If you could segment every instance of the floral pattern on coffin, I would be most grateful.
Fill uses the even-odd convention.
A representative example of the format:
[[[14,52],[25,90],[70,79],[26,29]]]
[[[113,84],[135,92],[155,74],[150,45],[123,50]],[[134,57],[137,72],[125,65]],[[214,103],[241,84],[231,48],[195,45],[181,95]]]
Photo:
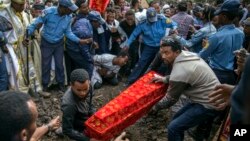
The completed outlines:
[[[150,110],[154,104],[164,97],[167,89],[167,85],[160,83],[150,83],[152,78],[154,77],[155,72],[151,71],[142,77],[127,89],[120,93],[121,94],[112,100],[98,111],[91,117],[85,122],[86,129],[86,133],[89,137],[98,139],[99,140],[109,140],[122,132],[124,129],[133,124]]]

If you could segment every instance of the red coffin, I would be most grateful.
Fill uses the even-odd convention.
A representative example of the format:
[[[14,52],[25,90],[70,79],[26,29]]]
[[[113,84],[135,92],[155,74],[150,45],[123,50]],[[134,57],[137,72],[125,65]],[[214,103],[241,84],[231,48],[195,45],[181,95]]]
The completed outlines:
[[[91,9],[101,12],[100,13],[106,12],[105,11],[108,5],[110,0],[90,0],[89,3],[90,10]]]
[[[158,102],[165,94],[167,89],[167,86],[161,83],[149,83],[154,76],[155,72],[151,71],[145,75],[124,91],[118,96],[112,100],[98,111],[85,122],[86,129],[86,133],[89,137],[98,139],[99,140],[109,140],[115,136],[121,133],[124,129],[133,124],[150,110],[154,104]]]

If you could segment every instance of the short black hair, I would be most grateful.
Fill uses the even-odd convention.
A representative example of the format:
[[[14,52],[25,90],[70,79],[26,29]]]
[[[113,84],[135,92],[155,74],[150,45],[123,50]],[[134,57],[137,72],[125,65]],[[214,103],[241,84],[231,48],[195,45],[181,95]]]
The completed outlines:
[[[152,1],[149,3],[150,8],[151,7],[153,7],[153,5],[159,3],[160,5],[160,2],[156,0]]]
[[[213,19],[215,15],[214,16],[215,8],[211,7],[213,6],[209,6],[207,7],[203,10],[203,12],[204,18],[209,21],[213,21],[211,20]]]
[[[131,0],[131,6],[134,7],[139,1],[140,0]]]
[[[178,3],[177,7],[179,11],[187,11],[187,2],[181,1],[183,2]]]
[[[125,14],[125,16],[135,16],[135,14],[133,10],[128,10]]]
[[[86,2],[86,0],[76,0],[75,5],[76,3],[76,6],[80,8],[82,4]]]
[[[6,91],[0,93],[0,112],[1,110],[0,119],[0,140],[3,141],[9,141],[13,140],[14,137],[24,129],[29,127],[31,125],[32,121],[32,113],[29,108],[27,102],[32,99],[29,95],[21,92],[13,91]]]
[[[180,51],[181,52],[182,51],[182,47],[179,41],[177,41],[174,37],[170,36],[166,37],[163,37],[161,41],[161,49],[163,47],[170,46],[172,50],[172,51],[177,52],[175,51]]]
[[[124,57],[129,56],[127,52],[126,51],[122,51],[118,53],[117,57]]]
[[[120,10],[121,12],[121,7],[117,5],[115,5],[114,8],[116,10]]]
[[[114,8],[110,7],[106,9],[106,12],[109,13],[109,12],[112,13],[116,13],[116,10]]]
[[[50,0],[46,0],[45,2],[45,6],[47,3],[52,3],[54,1]]]
[[[60,3],[58,1],[54,1],[53,4],[53,6],[56,6]]]
[[[188,2],[192,4],[193,6],[193,2],[191,0],[189,0],[185,2],[188,3]]]
[[[72,71],[70,76],[70,80],[71,84],[72,84],[77,81],[78,82],[83,83],[88,80],[90,80],[88,72],[84,69],[75,69],[77,70]]]
[[[44,10],[45,9],[45,5],[43,4],[33,4],[32,7],[32,9],[37,10]]]
[[[119,4],[119,0],[114,0],[114,4],[117,5]]]

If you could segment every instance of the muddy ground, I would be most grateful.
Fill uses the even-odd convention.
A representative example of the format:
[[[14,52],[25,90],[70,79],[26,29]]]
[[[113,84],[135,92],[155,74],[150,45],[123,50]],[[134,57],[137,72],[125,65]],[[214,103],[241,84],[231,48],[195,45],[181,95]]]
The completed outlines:
[[[166,111],[161,111],[157,116],[153,117],[144,117],[138,121],[133,125],[127,128],[126,131],[129,132],[130,138],[131,141],[167,141],[167,137],[166,126],[169,122],[170,115],[169,111],[165,110]],[[52,118],[62,114],[60,110],[60,106],[61,100],[62,95],[59,94],[55,91],[51,92],[53,93],[52,97],[48,99],[44,99],[37,102],[38,109],[39,113],[38,121],[38,125],[41,125],[45,123],[48,123]],[[97,108],[99,108],[103,106],[108,102],[118,95],[121,91],[125,89],[124,84],[124,82],[120,82],[119,86],[115,86],[104,85],[101,89],[97,90],[95,90],[94,103]],[[44,141],[69,141],[71,140],[66,137],[59,137],[54,133],[49,133],[41,140]],[[193,139],[185,134],[185,141],[193,141]]]

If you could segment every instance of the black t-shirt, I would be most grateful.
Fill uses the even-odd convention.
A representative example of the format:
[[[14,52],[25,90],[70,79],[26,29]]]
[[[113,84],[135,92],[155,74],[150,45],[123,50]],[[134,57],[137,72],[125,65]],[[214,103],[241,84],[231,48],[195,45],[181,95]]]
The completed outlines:
[[[128,37],[129,38],[132,33],[136,27],[136,26],[134,23],[132,26],[128,25],[126,21],[124,20],[120,22],[120,26],[127,35]]]

